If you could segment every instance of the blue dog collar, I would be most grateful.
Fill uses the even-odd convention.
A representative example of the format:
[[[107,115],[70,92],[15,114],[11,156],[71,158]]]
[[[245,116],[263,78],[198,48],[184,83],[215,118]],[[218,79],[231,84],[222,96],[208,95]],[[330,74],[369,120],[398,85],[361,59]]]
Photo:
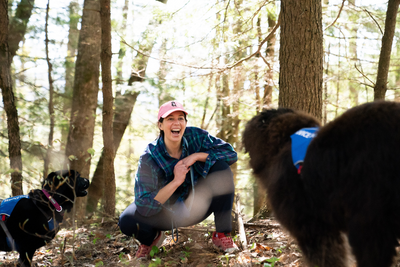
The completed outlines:
[[[308,147],[311,141],[316,135],[319,128],[317,127],[314,127],[310,128],[305,128],[301,129],[292,135],[291,134],[292,146],[292,158],[294,166],[300,171],[301,167],[302,162],[303,163],[306,153]]]

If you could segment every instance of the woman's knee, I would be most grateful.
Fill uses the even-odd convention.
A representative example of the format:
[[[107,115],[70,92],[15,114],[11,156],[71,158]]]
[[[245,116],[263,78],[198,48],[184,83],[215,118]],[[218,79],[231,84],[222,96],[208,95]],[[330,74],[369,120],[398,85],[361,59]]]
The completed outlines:
[[[126,235],[131,236],[136,233],[136,222],[134,214],[135,216],[136,207],[132,207],[132,203],[120,216],[118,224],[121,231],[123,233]]]

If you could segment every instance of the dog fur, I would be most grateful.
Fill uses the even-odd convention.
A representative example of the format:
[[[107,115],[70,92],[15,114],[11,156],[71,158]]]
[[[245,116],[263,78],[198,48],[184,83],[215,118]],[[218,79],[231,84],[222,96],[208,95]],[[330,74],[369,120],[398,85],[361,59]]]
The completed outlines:
[[[359,267],[388,267],[392,265],[400,235],[400,103],[382,101],[363,104],[347,111],[335,120],[320,128],[316,136],[309,145],[300,175],[295,167],[291,155],[291,135],[302,128],[319,126],[318,120],[301,112],[289,109],[267,110],[256,116],[247,123],[243,136],[243,144],[250,157],[250,164],[257,178],[267,190],[268,200],[277,219],[297,241],[308,265],[314,267],[341,267],[348,266],[347,257],[347,239]]]
[[[19,263],[20,266],[31,266],[31,262],[36,249],[41,247],[54,238],[59,229],[59,225],[63,219],[64,212],[68,212],[72,209],[75,197],[82,197],[88,195],[86,190],[89,186],[89,180],[81,177],[78,172],[71,170],[65,170],[50,173],[47,178],[43,181],[42,186],[50,195],[62,208],[62,212],[57,212],[41,189],[37,189],[31,190],[28,194],[30,198],[24,198],[19,201],[10,215],[5,222],[6,227],[17,245],[17,250],[20,254]],[[6,234],[0,226],[0,250],[5,251],[12,251],[6,241]],[[54,229],[50,231],[48,225],[48,221],[52,218],[57,222]]]

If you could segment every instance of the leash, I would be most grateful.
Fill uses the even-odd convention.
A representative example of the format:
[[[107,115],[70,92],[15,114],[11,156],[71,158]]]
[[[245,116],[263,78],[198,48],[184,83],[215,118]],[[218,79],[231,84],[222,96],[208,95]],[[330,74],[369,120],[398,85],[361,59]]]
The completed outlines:
[[[7,238],[8,238],[10,243],[11,243],[11,247],[12,251],[17,251],[16,249],[15,242],[8,230],[8,229],[5,224],[3,220],[0,220],[0,224],[6,234]]]
[[[190,211],[192,207],[194,199],[195,194],[194,183],[194,173],[193,164],[190,168],[190,172],[192,189],[192,194],[188,207],[188,211]],[[171,236],[172,234],[172,239],[176,245],[177,242],[178,244],[179,236],[178,229],[176,226],[176,233],[174,230],[174,219],[172,216],[171,221],[172,227],[172,231]],[[183,140],[187,148],[189,147],[186,138],[183,137]],[[175,237],[176,235],[176,239],[175,241]],[[183,205],[185,205],[184,202]]]
[[[5,224],[5,219],[6,219],[5,215],[2,215],[1,219],[0,220],[0,224],[8,239],[11,244],[12,251],[16,251],[15,242],[8,230],[8,229]],[[3,200],[4,199],[0,199],[0,205]]]

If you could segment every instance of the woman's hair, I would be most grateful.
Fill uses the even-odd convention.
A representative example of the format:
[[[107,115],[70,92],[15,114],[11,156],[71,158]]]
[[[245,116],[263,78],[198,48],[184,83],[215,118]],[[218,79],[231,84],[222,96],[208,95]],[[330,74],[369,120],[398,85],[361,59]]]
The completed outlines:
[[[160,129],[159,129],[160,130],[159,137],[157,138],[163,137],[164,139],[164,131]],[[185,121],[187,122],[187,118],[186,113],[182,112],[184,116]],[[163,122],[164,118],[161,117],[158,122],[161,123]],[[157,126],[158,128],[158,124],[157,122]]]

